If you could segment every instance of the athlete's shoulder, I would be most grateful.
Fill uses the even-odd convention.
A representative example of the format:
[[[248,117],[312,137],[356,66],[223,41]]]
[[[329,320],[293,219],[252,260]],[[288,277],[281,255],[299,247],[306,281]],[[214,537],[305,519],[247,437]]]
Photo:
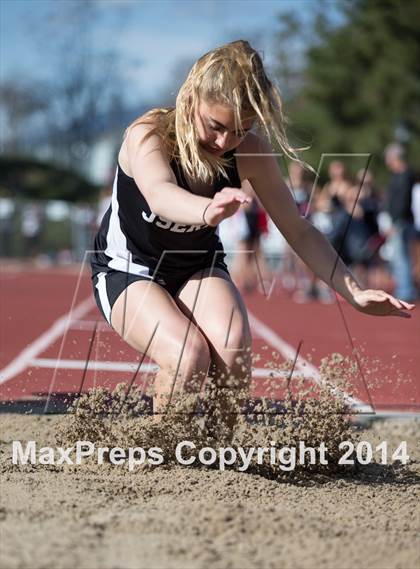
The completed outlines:
[[[132,142],[141,143],[145,136],[154,129],[156,128],[156,122],[152,114],[152,110],[147,112],[140,116],[127,127],[124,134],[124,138],[127,142],[132,143]]]
[[[146,156],[158,152],[166,157],[165,147],[154,117],[152,110],[139,117],[126,129],[123,144],[124,149],[130,160],[136,159],[140,155]]]
[[[265,137],[259,134],[253,132],[249,132],[241,142],[237,148],[237,154],[240,155],[242,154],[247,155],[264,154],[268,152],[271,153],[273,152],[272,148],[270,144]]]
[[[159,185],[163,183],[172,183],[176,184],[176,177],[170,165],[164,143],[160,135],[153,129],[157,126],[153,120],[153,116],[149,117],[150,112],[135,120],[126,131],[126,136],[119,155],[120,164],[126,174],[134,178],[134,181],[145,197],[149,204],[153,203],[154,196]]]
[[[251,132],[249,132],[236,150],[236,154],[238,166],[241,176],[249,179],[251,177],[263,175],[265,168],[267,168],[267,162],[273,159],[273,150],[270,143],[261,135]]]

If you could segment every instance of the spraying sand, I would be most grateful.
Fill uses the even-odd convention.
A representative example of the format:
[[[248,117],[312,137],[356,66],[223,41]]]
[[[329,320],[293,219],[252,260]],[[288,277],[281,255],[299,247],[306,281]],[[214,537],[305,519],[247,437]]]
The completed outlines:
[[[321,391],[316,401],[305,395],[285,402],[280,413],[272,414],[267,401],[261,401],[254,408],[252,417],[242,418],[233,436],[206,426],[201,419],[175,410],[158,424],[149,416],[136,416],[141,406],[135,389],[128,398],[121,386],[112,395],[100,389],[82,397],[69,416],[0,415],[2,484],[0,509],[1,565],[6,568],[69,568],[98,569],[266,567],[279,568],[417,568],[420,562],[419,517],[420,448],[418,444],[420,423],[415,420],[376,421],[363,429],[348,421],[343,403]],[[300,465],[288,472],[270,463],[270,452],[259,461],[254,455],[247,469],[241,472],[237,463],[219,471],[220,464],[181,466],[174,458],[175,445],[183,440],[193,441],[197,449],[204,446],[242,448],[292,445],[301,440],[314,447],[326,441],[328,465]],[[141,464],[129,471],[127,464],[113,465],[106,451],[101,466],[90,456],[81,464],[11,464],[12,440],[36,441],[37,447],[66,447],[82,439],[107,447],[160,447],[164,459],[160,465]],[[339,467],[337,445],[343,440],[372,442],[373,447],[386,440],[391,453],[405,439],[410,456],[406,464],[381,464],[377,453],[369,465]]]

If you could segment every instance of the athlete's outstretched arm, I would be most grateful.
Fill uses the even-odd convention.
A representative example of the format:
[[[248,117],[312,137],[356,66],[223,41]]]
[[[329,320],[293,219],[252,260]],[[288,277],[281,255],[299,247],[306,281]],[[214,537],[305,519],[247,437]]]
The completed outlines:
[[[206,209],[205,221],[211,225],[215,225],[223,219],[232,215],[242,205],[250,200],[242,189],[229,188],[229,191],[220,192],[215,200],[193,194],[177,185],[177,180],[171,167],[161,147],[161,143],[158,135],[152,135],[147,140],[143,140],[145,135],[151,127],[147,125],[141,124],[131,128],[127,136],[126,144],[131,171],[136,184],[144,195],[153,213],[171,221],[182,224],[198,225],[204,223],[203,214]]]
[[[290,190],[285,183],[271,146],[264,140],[254,136],[252,143],[254,156],[246,156],[248,178],[261,202],[277,227],[297,254],[319,278],[335,290],[353,306],[363,312],[376,315],[392,315],[408,317],[407,310],[411,310],[414,306],[392,296],[384,291],[378,290],[363,289],[349,269],[348,269],[324,235],[307,220],[300,215]]]

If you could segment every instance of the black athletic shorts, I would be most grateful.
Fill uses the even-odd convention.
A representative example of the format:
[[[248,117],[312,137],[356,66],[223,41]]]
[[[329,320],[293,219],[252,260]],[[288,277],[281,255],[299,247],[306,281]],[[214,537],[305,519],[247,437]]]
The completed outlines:
[[[200,267],[196,267],[187,271],[168,273],[164,274],[160,273],[157,277],[149,277],[142,275],[136,275],[104,267],[104,271],[101,272],[96,269],[92,275],[92,281],[96,303],[102,314],[109,324],[111,324],[111,313],[113,305],[122,292],[131,284],[138,281],[151,281],[155,282],[164,288],[173,298],[184,283],[188,281],[192,275],[201,270],[212,269],[220,269],[229,275],[227,266],[223,259],[217,257],[212,264]]]

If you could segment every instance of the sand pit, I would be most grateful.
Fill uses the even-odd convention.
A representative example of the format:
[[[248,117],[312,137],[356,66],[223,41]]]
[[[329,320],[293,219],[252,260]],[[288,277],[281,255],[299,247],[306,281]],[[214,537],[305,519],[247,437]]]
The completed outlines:
[[[410,458],[408,464],[380,465],[377,461],[366,466],[286,473],[267,468],[221,471],[214,467],[186,467],[170,461],[158,466],[140,466],[129,471],[126,465],[115,466],[106,461],[101,466],[88,458],[82,465],[12,465],[11,441],[36,441],[38,447],[59,445],[71,434],[89,434],[85,422],[85,432],[75,433],[74,418],[62,416],[40,416],[4,414],[0,416],[1,434],[1,503],[0,508],[1,566],[7,568],[99,569],[184,568],[248,568],[255,567],[280,568],[389,568],[416,569],[420,562],[419,517],[420,450],[418,445],[420,422],[413,420],[376,421],[363,429],[350,428],[354,441],[367,440],[375,445],[386,439],[390,449],[395,449],[402,440],[407,441]],[[144,419],[128,419],[124,426],[119,427],[117,444],[129,443],[133,432],[141,433],[138,427]],[[90,424],[90,435],[96,441],[110,434],[96,430],[102,419]],[[251,427],[242,437],[242,442],[253,433],[258,437],[259,427]],[[336,425],[344,425],[339,415]]]

